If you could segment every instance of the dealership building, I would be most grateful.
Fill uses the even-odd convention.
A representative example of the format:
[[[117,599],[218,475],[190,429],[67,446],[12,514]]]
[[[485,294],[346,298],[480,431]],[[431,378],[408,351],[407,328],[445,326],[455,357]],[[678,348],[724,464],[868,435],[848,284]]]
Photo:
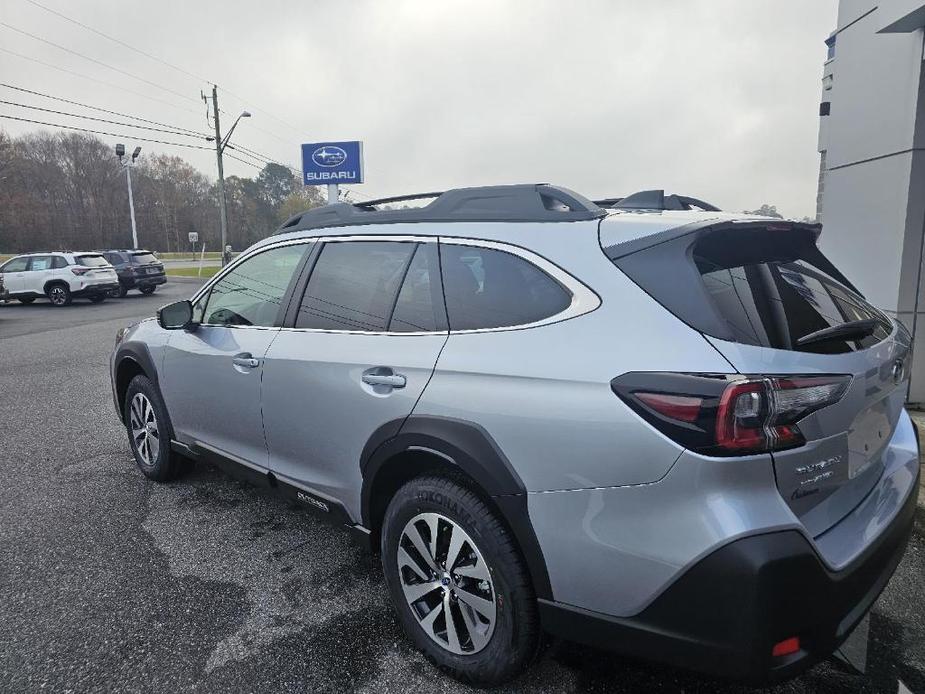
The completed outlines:
[[[836,30],[826,40],[828,51],[823,73],[819,134],[820,170],[816,217],[825,224],[820,242],[825,252],[872,302],[907,325],[914,334],[917,347],[909,401],[925,405],[925,187],[925,3],[920,0],[840,0]]]

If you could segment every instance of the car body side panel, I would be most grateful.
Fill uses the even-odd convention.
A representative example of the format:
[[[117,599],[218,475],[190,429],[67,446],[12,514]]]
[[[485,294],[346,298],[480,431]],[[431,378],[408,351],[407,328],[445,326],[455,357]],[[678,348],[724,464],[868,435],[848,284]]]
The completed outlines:
[[[415,411],[417,415],[446,417],[480,422],[504,452],[529,492],[649,483],[664,477],[683,449],[643,421],[611,391],[610,380],[627,371],[733,372],[731,366],[703,337],[663,309],[610,263],[601,251],[594,234],[577,234],[565,245],[558,239],[548,239],[543,233],[529,246],[598,292],[602,305],[589,313],[564,321],[534,328],[451,334],[429,385]]]
[[[361,517],[360,505],[362,484],[360,463],[364,447],[377,428],[388,422],[397,422],[393,434],[397,434],[400,422],[409,415],[431,376],[440,351],[446,341],[446,334],[413,335],[333,332],[292,329],[282,329],[267,354],[263,377],[263,416],[272,472],[283,480],[303,485],[313,492],[339,501],[357,522]],[[405,387],[395,388],[368,385],[362,381],[364,372],[375,367],[387,368],[406,379]]]
[[[557,601],[615,616],[631,616],[642,610],[688,566],[722,544],[760,529],[765,532],[799,527],[798,522],[777,491],[770,455],[718,459],[685,452],[665,479],[653,484],[528,494],[529,513],[546,560],[553,592]]]

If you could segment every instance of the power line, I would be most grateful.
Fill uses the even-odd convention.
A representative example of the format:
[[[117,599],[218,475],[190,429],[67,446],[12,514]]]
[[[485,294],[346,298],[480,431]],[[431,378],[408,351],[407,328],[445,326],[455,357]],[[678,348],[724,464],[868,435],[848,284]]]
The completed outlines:
[[[169,67],[196,80],[204,82],[209,82],[209,81],[190,72],[165,60],[142,50],[128,43],[107,34],[49,7],[33,0],[25,0],[31,4],[102,37],[131,50],[139,54]]]
[[[199,139],[206,139],[202,135],[192,135],[184,132],[128,123],[78,114],[39,107],[4,100],[0,100],[0,104],[10,105],[17,107],[49,113],[85,119],[110,124],[177,135],[188,137],[195,137]]]
[[[254,167],[262,170],[264,166],[240,158],[230,154],[224,154],[223,156]]]
[[[0,21],[0,26],[4,27],[38,41],[57,48],[70,54],[74,55],[101,66],[145,83],[149,85],[175,95],[186,100],[196,101],[194,98],[152,81],[116,67],[110,65],[104,62],[83,54],[51,41],[11,25],[5,22]]]
[[[207,137],[204,133],[199,132],[182,127],[143,118],[129,114],[118,112],[95,106],[32,90],[0,82],[0,87],[4,87],[25,93],[97,111],[131,119],[180,131],[184,131],[192,135]]]
[[[132,51],[149,59],[162,64],[178,72],[201,82],[214,83],[216,82],[190,72],[183,68],[145,51],[82,22],[33,0],[25,0],[31,4],[56,16]],[[278,122],[301,135],[303,130],[289,123],[270,112],[256,106],[251,105],[250,101],[223,87],[226,93],[240,102]],[[272,135],[269,131],[265,132]]]
[[[128,93],[166,105],[170,107],[200,116],[201,112],[160,99],[141,92],[93,77],[28,56],[19,53],[0,46],[0,50],[20,58],[56,70],[63,72],[91,81]]]
[[[149,138],[140,137],[133,134],[115,133],[84,128],[17,117],[4,114],[0,114],[0,118],[24,122],[65,129],[101,135],[119,137],[166,145],[202,150],[211,150],[212,148],[204,146],[158,140]]]

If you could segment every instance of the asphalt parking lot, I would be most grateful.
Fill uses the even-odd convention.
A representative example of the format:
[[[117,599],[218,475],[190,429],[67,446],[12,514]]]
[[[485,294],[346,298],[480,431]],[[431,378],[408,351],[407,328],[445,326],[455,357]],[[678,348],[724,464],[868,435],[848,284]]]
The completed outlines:
[[[470,690],[438,674],[408,645],[389,607],[377,560],[364,556],[344,533],[283,502],[201,465],[176,484],[150,484],[135,468],[124,432],[113,411],[107,366],[116,328],[153,313],[159,305],[191,294],[196,284],[171,282],[150,297],[131,292],[126,299],[56,308],[45,302],[0,306],[0,691],[245,692],[453,692]],[[902,564],[872,613],[866,674],[858,674],[837,663],[825,663],[772,692],[925,692],[925,507],[919,506],[915,533]],[[568,644],[553,644],[527,675],[500,691],[546,692],[742,692],[750,690]]]

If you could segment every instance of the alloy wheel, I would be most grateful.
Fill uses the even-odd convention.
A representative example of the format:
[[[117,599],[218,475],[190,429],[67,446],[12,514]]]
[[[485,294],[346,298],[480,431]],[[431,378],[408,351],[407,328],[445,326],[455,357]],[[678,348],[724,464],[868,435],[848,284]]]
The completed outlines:
[[[130,426],[135,447],[143,463],[148,466],[153,466],[158,458],[160,442],[157,418],[152,404],[145,394],[139,392],[133,396],[130,407]]]
[[[57,305],[63,305],[66,300],[66,294],[65,290],[61,287],[53,287],[49,292],[49,297],[52,304]]]
[[[496,624],[496,596],[489,568],[474,541],[456,522],[438,513],[421,513],[408,521],[400,537],[397,555],[400,584],[409,607],[421,627],[434,642],[455,655],[472,655],[482,650],[490,640]]]

